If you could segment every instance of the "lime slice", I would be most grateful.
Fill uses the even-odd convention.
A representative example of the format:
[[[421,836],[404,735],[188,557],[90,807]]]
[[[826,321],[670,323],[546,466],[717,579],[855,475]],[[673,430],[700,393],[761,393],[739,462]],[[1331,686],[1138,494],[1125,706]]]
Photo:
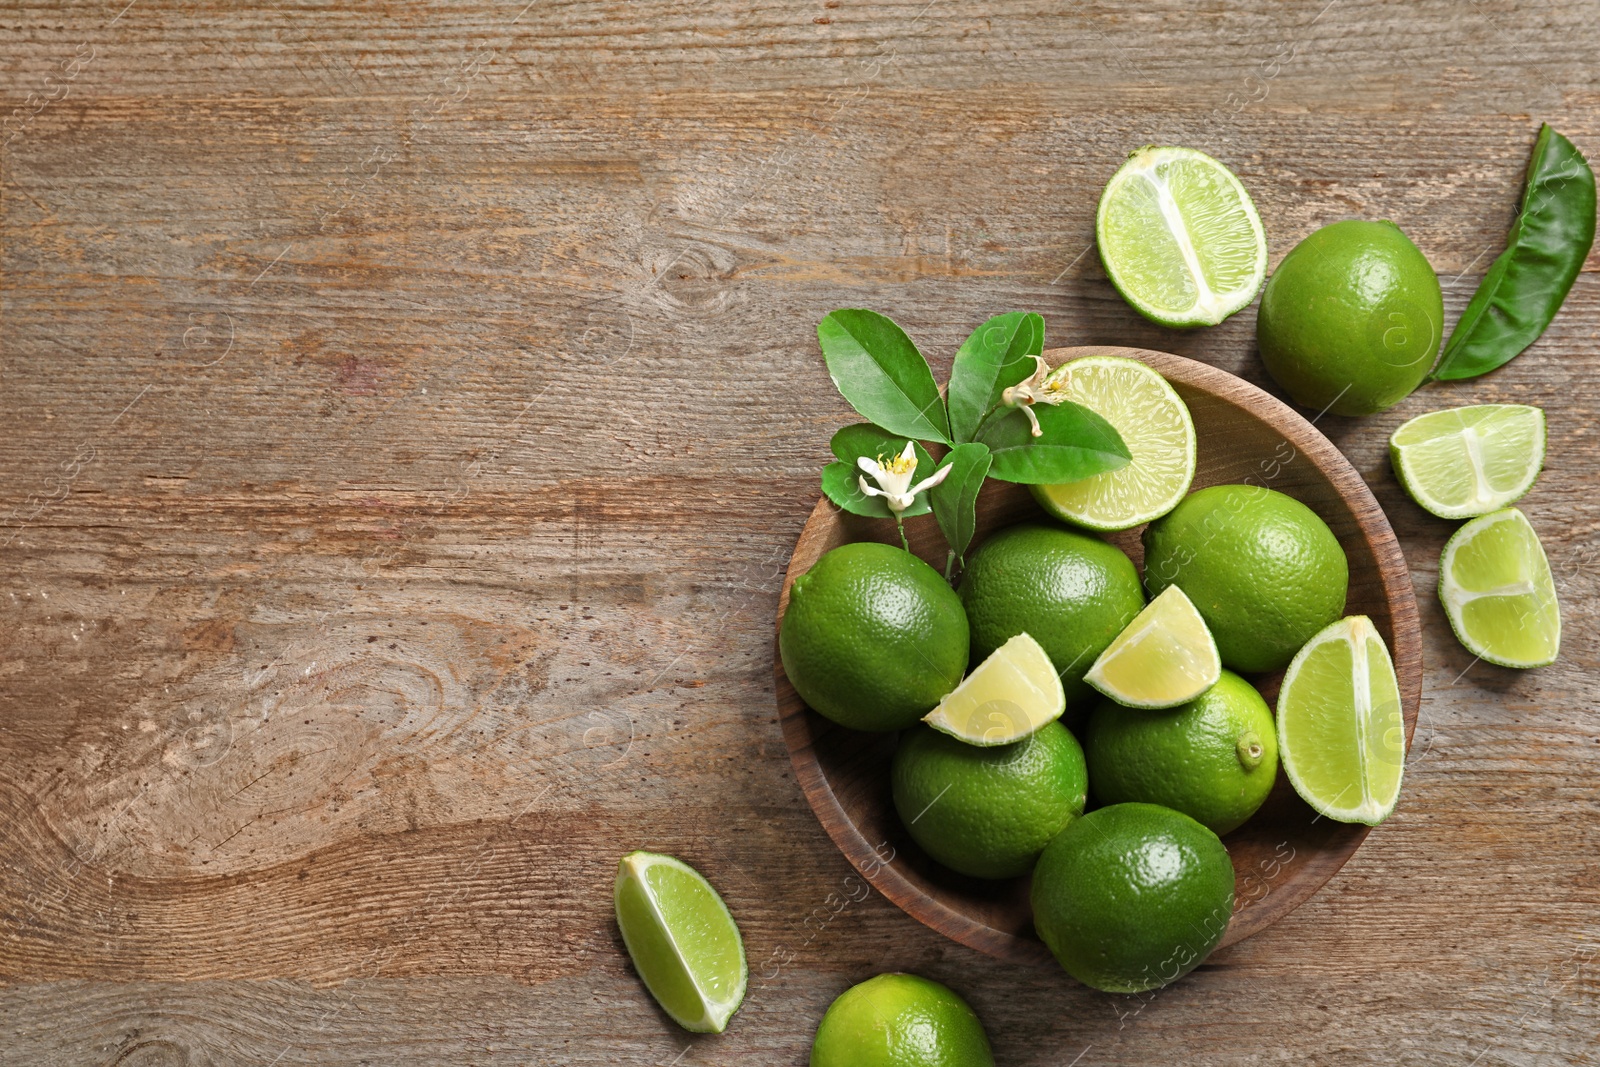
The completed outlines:
[[[1368,617],[1359,615],[1343,618],[1317,633],[1290,662],[1281,685],[1276,712],[1280,761],[1297,793],[1320,814],[1336,821],[1377,825],[1392,813],[1399,795],[1405,754],[1404,724],[1397,681],[1389,652]]]
[[[1506,667],[1529,668],[1553,664],[1559,653],[1561,623],[1559,607],[1551,571],[1540,541],[1525,516],[1517,508],[1507,508],[1467,522],[1447,542],[1440,563],[1439,596],[1456,636],[1470,652],[1489,662]]]
[[[1033,637],[1024,632],[1009,639],[990,655],[923,720],[934,728],[975,746],[1007,745],[1026,737],[1060,717],[1065,708],[1065,695],[1061,680],[1049,656]]]
[[[1108,531],[1128,529],[1164,515],[1178,504],[1188,491],[1196,469],[1196,438],[1193,423],[1184,402],[1158,372],[1135,360],[1110,356],[1089,356],[1061,365],[1046,380],[1046,388],[1101,415],[1118,431],[1132,455],[1126,466],[1065,485],[1030,487],[1042,507],[1056,517],[1090,529]]]
[[[1158,709],[1174,707],[1198,698],[1217,683],[1222,669],[1217,647],[1202,617],[1182,589],[1172,584],[1145,607],[1096,659],[1084,680],[1117,703],[1133,708]]]
[[[1546,430],[1544,413],[1537,407],[1513,404],[1487,404],[1432,412],[1418,416],[1401,425],[1390,438],[1390,456],[1396,475],[1413,500],[1432,514],[1448,519],[1472,518],[1506,506],[1523,496],[1539,475],[1545,455]]]
[[[673,857],[637,850],[622,857],[615,884],[615,907],[619,928],[636,969],[658,1004],[680,1025],[689,1031],[721,1033],[745,996],[748,975],[741,935],[730,913],[713,887],[693,868]]]
[[[1216,324],[1249,304],[1261,287],[1267,267],[1266,238],[1252,200],[1236,177],[1216,159],[1190,148],[1146,146],[1134,152],[1108,183],[1097,207],[1096,236],[1102,262],[1116,290],[1141,314],[1166,327],[1187,327]]]

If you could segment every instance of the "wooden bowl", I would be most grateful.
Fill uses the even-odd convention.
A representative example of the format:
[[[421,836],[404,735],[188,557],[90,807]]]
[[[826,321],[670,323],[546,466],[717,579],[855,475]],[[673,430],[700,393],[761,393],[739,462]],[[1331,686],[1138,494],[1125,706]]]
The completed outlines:
[[[1328,523],[1349,556],[1350,581],[1346,613],[1370,615],[1394,655],[1409,745],[1420,703],[1421,671],[1418,611],[1409,574],[1394,533],[1366,484],[1334,445],[1290,407],[1232,374],[1177,355],[1129,348],[1065,348],[1044,353],[1052,365],[1085,355],[1108,354],[1138,359],[1162,373],[1186,402],[1196,425],[1199,455],[1194,488],[1245,481],[1282,491],[1306,503]],[[911,916],[964,945],[999,958],[1038,964],[1054,962],[1033,931],[1027,878],[990,882],[962,876],[930,860],[906,834],[892,806],[889,769],[896,737],[844,730],[807,708],[792,687],[775,655],[776,695],[782,727],[801,788],[829,835],[868,881]],[[1263,930],[1309,898],[1349,859],[1369,829],[1321,818],[1296,795],[1281,772],[1270,797],[1253,819],[1224,838],[1236,872],[1236,906],[1222,947]],[[793,581],[828,551],[847,542],[869,540],[898,543],[892,522],[849,516],[823,498],[812,512],[792,556],[777,610],[780,624]],[[1026,487],[990,481],[979,498],[976,546],[988,532],[1043,515]],[[906,522],[913,551],[942,571],[947,550],[931,516]],[[1142,566],[1141,528],[1108,537]],[[1282,672],[1254,679],[1272,703]]]

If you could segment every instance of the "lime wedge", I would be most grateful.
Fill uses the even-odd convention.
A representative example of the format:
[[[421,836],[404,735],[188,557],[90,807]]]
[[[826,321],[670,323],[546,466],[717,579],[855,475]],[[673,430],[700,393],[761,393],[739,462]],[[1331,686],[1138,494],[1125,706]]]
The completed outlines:
[[[1537,407],[1513,404],[1486,404],[1439,411],[1418,416],[1401,425],[1390,438],[1390,456],[1396,475],[1413,500],[1432,514],[1448,519],[1472,518],[1506,506],[1525,494],[1539,475],[1545,455],[1546,429],[1544,413]]]
[[[1276,713],[1280,760],[1294,789],[1318,813],[1336,821],[1377,825],[1392,813],[1399,795],[1405,754],[1404,724],[1396,675],[1387,648],[1367,616],[1349,616],[1329,625],[1309,640],[1288,666],[1279,693]]]
[[[1090,529],[1108,531],[1128,529],[1166,514],[1186,495],[1196,470],[1196,438],[1193,423],[1184,402],[1158,372],[1135,360],[1110,356],[1087,356],[1061,365],[1046,380],[1046,388],[1095,412],[1112,424],[1128,447],[1132,457],[1126,466],[1064,485],[1030,487],[1042,507],[1056,517]]]
[[[1163,326],[1186,327],[1216,324],[1249,304],[1263,284],[1267,265],[1266,239],[1260,219],[1247,192],[1237,178],[1217,160],[1191,148],[1149,146],[1136,150],[1110,180],[1102,194],[1097,211],[1096,236],[1102,263],[1116,290],[1140,313]]]
[[[1172,708],[1200,697],[1220,679],[1221,663],[1215,642],[1199,613],[1182,589],[1173,584],[1149,603],[1097,658],[1084,680],[1112,700],[1127,707],[1147,709]]]
[[[1005,642],[988,657],[923,720],[932,727],[973,745],[992,746],[1009,744],[1022,739],[1060,717],[1065,708],[1065,694],[1059,675],[1046,652],[1031,635],[1022,632]]]
[[[1517,508],[1507,508],[1467,522],[1447,542],[1440,563],[1439,597],[1458,640],[1471,652],[1489,662],[1505,667],[1529,668],[1553,664],[1559,653],[1561,625],[1560,611],[1551,571],[1540,541],[1525,516]]]
[[[689,1031],[721,1033],[745,996],[748,974],[741,936],[733,918],[714,888],[693,868],[674,857],[637,850],[622,857],[615,884],[615,907],[618,924],[634,966],[658,1004],[680,1025]]]

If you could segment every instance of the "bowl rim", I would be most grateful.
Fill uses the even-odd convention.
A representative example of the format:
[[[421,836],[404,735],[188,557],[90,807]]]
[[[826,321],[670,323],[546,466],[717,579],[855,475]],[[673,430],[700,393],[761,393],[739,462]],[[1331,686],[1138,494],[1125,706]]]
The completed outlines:
[[[1171,353],[1118,346],[1085,346],[1045,350],[1043,355],[1052,365],[1094,354],[1137,359],[1169,377],[1243,407],[1281,433],[1300,454],[1306,456],[1344,501],[1377,563],[1378,578],[1392,623],[1391,652],[1400,689],[1408,754],[1420,708],[1422,680],[1420,617],[1410,573],[1395,533],[1366,482],[1337,446],[1295,409],[1250,382],[1214,366]],[[1054,964],[1043,942],[984,924],[932,897],[908,879],[856,826],[838,799],[814,752],[813,718],[820,718],[800,701],[784,671],[776,640],[794,579],[814,562],[814,557],[800,566],[807,540],[822,537],[818,522],[839,511],[824,495],[811,511],[792,552],[781,589],[774,630],[775,699],[785,740],[799,785],[826,832],[860,874],[889,900],[916,920],[964,945],[997,958],[1037,964]],[[1293,879],[1276,888],[1259,906],[1236,914],[1218,948],[1234,944],[1272,925],[1319,891],[1362,844],[1372,827],[1349,824],[1352,828],[1336,846],[1319,851]]]

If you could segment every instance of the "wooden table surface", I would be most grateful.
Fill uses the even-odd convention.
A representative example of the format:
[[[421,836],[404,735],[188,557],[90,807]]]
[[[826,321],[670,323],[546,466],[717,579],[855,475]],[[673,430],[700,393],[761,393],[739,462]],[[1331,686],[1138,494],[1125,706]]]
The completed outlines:
[[[1543,341],[1492,377],[1424,389],[1381,416],[1319,423],[1367,478],[1400,535],[1422,604],[1426,695],[1399,810],[1310,904],[1159,994],[1103,996],[1051,970],[1009,967],[937,937],[858,884],[795,787],[772,704],[772,616],[789,551],[813,502],[830,432],[852,416],[828,383],[812,330],[830,308],[868,305],[896,316],[944,370],[965,332],[1002,309],[1043,312],[1052,344],[1128,344],[1189,354],[1263,385],[1250,309],[1215,329],[1180,334],[1144,323],[1110,289],[1091,246],[1094,201],[1124,154],[1145,142],[1194,145],[1226,161],[1256,197],[1276,261],[1315,226],[1347,216],[1394,219],[1438,267],[1451,322],[1500,248],[1540,120],[1600,154],[1599,4],[1485,0],[1145,3],[450,0],[404,3],[11,0],[0,15],[0,544],[0,1064],[804,1064],[815,1022],[838,991],[880,970],[908,969],[953,985],[985,1019],[1000,1064],[1590,1064],[1600,1061],[1600,704],[1594,685],[1600,561],[1596,258]],[[1560,663],[1526,674],[1476,663],[1452,638],[1432,590],[1448,524],[1411,505],[1389,472],[1384,440],[1402,419],[1444,405],[1493,400],[1541,404],[1550,416],[1549,466],[1523,504],[1552,557],[1567,629]],[[609,897],[617,856],[640,846],[684,856],[714,879],[742,925],[752,969],[751,995],[725,1036],[688,1037],[654,1008],[621,951]]]

